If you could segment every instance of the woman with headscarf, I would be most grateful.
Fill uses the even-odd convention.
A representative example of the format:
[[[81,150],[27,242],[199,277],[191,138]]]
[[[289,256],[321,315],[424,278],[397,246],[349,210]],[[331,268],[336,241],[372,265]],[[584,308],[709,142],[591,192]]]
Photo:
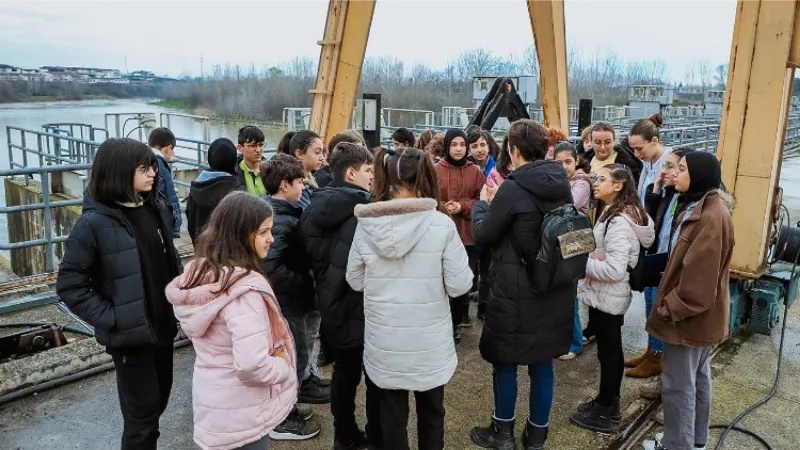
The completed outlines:
[[[647,331],[664,342],[662,382],[662,399],[664,406],[664,432],[657,434],[655,440],[645,441],[643,445],[646,450],[705,449],[708,439],[711,399],[711,381],[710,360],[712,348],[727,337],[729,330],[729,267],[734,246],[734,231],[730,212],[732,205],[730,197],[721,190],[721,167],[715,156],[704,152],[693,152],[685,155],[679,163],[674,188],[682,193],[670,238],[669,259],[660,284],[654,306],[647,321]]]
[[[451,217],[455,223],[461,240],[467,251],[473,273],[478,272],[478,255],[474,248],[474,238],[472,228],[472,207],[479,199],[481,190],[485,182],[484,176],[480,168],[468,158],[468,136],[463,130],[453,128],[447,131],[444,140],[444,158],[435,164],[435,168],[439,193],[440,209]],[[451,299],[451,305],[455,342],[459,343],[461,338],[460,331],[462,324],[469,325],[468,310],[468,294],[460,297]]]

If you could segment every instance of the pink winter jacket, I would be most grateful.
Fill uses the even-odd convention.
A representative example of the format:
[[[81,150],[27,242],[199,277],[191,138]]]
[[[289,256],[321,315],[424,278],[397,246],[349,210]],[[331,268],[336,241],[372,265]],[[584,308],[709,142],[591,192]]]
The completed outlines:
[[[183,330],[192,341],[196,354],[192,388],[194,423],[194,440],[203,450],[228,450],[240,447],[263,438],[286,418],[297,400],[297,381],[294,343],[287,324],[280,311],[271,288],[264,276],[254,272],[235,282],[226,293],[213,293],[219,289],[219,283],[207,284],[187,290],[179,289],[187,283],[196,260],[189,263],[184,274],[173,280],[166,289],[166,295],[174,309]],[[292,362],[288,365],[282,357],[271,356],[274,350],[282,346]],[[244,270],[236,268],[233,277],[240,275]]]
[[[499,187],[505,180],[495,166],[490,172],[485,183],[489,186]]]

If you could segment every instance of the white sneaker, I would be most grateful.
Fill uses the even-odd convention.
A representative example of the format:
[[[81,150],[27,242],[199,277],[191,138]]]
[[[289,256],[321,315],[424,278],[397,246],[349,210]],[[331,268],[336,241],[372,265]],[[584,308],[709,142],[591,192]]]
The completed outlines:
[[[572,352],[569,352],[569,353],[559,356],[558,358],[565,361],[574,359],[576,356],[576,354]]]
[[[657,450],[663,448],[661,444],[661,440],[663,439],[663,432],[660,432],[655,435],[655,440],[647,440],[643,441],[642,446],[643,450]]]

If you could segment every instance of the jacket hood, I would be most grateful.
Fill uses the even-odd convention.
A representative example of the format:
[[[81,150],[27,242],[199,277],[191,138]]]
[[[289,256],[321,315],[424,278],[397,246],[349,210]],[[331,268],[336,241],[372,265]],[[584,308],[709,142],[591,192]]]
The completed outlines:
[[[628,222],[636,234],[642,246],[649,248],[655,240],[655,233],[654,220],[648,216],[648,221],[647,225],[640,225],[630,216],[626,213],[622,213],[621,216]]]
[[[571,190],[568,177],[564,168],[559,162],[552,160],[541,160],[525,164],[512,172],[506,180],[512,180],[521,187],[536,197],[545,201],[557,201],[566,198],[571,198]]]
[[[720,189],[716,191],[720,199],[728,210],[729,212],[733,212],[736,206],[736,201],[733,195],[726,191]]]
[[[220,282],[205,284],[189,289],[181,289],[189,280],[194,267],[200,260],[193,260],[188,263],[184,273],[169,283],[165,291],[167,299],[173,306],[176,317],[181,322],[181,328],[189,338],[197,338],[202,337],[223,308],[239,297],[250,291],[266,294],[274,298],[274,294],[266,279],[261,273],[251,272],[233,284],[227,292],[218,293]],[[238,277],[245,273],[244,269],[234,267],[232,277]],[[227,273],[231,268],[222,270]]]
[[[225,172],[215,171],[202,171],[194,181],[192,181],[190,188],[190,194],[196,204],[205,207],[212,207],[218,204],[222,199],[226,195],[239,187],[239,182],[237,178]]]
[[[438,213],[436,200],[424,198],[400,199],[361,205],[357,205],[354,211],[365,234],[367,243],[379,256],[389,259],[397,259],[405,257],[427,232],[432,223],[434,215]]]
[[[310,221],[317,227],[324,229],[336,229],[344,222],[354,215],[354,209],[357,205],[370,203],[372,197],[371,193],[353,185],[343,183],[333,182],[327,187],[314,191],[311,195],[311,204],[307,207]]]

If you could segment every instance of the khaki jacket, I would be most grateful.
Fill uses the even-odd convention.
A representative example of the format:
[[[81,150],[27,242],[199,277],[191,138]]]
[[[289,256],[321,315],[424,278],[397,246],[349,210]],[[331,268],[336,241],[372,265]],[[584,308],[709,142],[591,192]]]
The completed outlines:
[[[734,231],[730,212],[732,203],[728,194],[715,190],[705,195],[682,224],[677,242],[672,251],[659,287],[657,296],[646,326],[647,332],[667,343],[692,347],[708,347],[721,343],[729,334],[729,267],[734,246]],[[684,218],[682,213],[675,221],[676,228]]]

